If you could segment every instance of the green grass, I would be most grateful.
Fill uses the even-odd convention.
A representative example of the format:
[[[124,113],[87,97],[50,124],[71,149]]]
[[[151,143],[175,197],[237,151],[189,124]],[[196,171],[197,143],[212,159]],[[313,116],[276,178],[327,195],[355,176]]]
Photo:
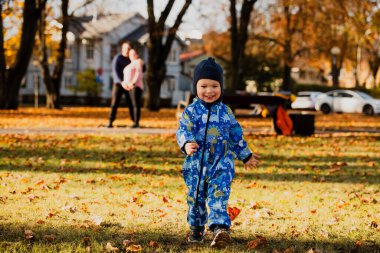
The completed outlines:
[[[181,167],[184,157],[179,151],[173,135],[1,135],[0,142],[0,252],[104,252],[108,242],[122,250],[124,240],[132,240],[134,245],[141,245],[143,252],[220,252],[209,248],[211,233],[207,234],[206,245],[195,248],[186,244],[186,236],[188,229],[186,222],[187,206],[185,200],[186,188],[181,175]],[[380,252],[380,158],[379,154],[380,134],[348,136],[324,135],[306,138],[295,137],[255,136],[245,136],[252,148],[261,155],[261,166],[256,170],[244,171],[241,162],[236,162],[236,173],[229,204],[242,210],[232,225],[233,243],[222,252],[281,252],[292,247],[294,252],[305,252],[312,248],[328,252]],[[247,249],[247,243],[258,236],[266,237],[267,243],[252,249]],[[31,230],[35,233],[33,239],[25,239],[24,230]],[[157,247],[149,246],[151,241],[157,242]]]

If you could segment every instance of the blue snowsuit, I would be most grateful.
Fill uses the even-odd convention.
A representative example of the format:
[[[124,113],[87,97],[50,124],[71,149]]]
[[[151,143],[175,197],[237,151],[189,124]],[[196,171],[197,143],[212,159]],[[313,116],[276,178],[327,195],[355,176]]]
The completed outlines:
[[[240,160],[247,161],[251,157],[252,153],[242,135],[242,129],[240,125],[236,120],[231,109],[220,101],[208,104],[196,97],[193,102],[184,111],[180,120],[180,126],[176,133],[178,145],[184,153],[185,144],[189,142],[196,142],[199,146],[198,150],[192,156],[187,156],[183,165],[183,176],[188,189],[187,202],[189,207],[187,219],[188,223],[192,226],[203,226],[208,222],[210,228],[216,225],[220,225],[230,227],[231,223],[227,210],[227,206],[230,193],[231,182],[234,176],[234,165],[233,154]],[[208,216],[206,206],[206,201],[210,211]]]

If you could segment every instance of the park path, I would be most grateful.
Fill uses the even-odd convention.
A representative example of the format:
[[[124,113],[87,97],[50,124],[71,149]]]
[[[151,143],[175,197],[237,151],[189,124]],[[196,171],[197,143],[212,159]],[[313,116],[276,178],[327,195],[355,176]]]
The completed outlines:
[[[86,128],[0,128],[0,134],[175,134],[176,129],[150,128],[139,128],[135,129],[126,127],[117,127],[113,128],[97,127],[92,128],[88,127]],[[341,130],[327,129],[316,129],[314,134],[332,134],[341,135],[345,134],[349,135],[362,134],[380,134],[380,129],[345,129]],[[269,127],[264,128],[248,128],[244,129],[244,133],[247,134],[274,135],[275,133],[273,129]]]

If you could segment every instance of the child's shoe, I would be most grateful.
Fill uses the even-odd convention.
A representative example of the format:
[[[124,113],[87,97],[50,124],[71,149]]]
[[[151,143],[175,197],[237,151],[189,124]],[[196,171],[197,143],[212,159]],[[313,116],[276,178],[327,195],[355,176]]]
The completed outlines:
[[[210,246],[213,248],[225,248],[231,242],[231,238],[229,229],[227,228],[216,226],[214,230],[214,238]]]
[[[190,232],[188,236],[188,242],[193,243],[203,243],[204,239],[204,226],[190,226]]]

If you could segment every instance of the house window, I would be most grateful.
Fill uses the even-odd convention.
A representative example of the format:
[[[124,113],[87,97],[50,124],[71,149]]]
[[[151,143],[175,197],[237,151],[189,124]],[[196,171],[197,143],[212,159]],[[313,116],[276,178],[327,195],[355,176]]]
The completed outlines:
[[[72,87],[73,87],[72,81],[72,77],[71,75],[68,75],[64,76],[64,87],[67,89],[71,88]]]
[[[161,89],[161,93],[160,97],[163,98],[172,98],[172,96],[176,86],[176,81],[175,77],[171,76],[167,76],[169,77],[166,77],[162,85]]]
[[[86,58],[87,60],[91,60],[94,59],[94,42],[92,41],[88,41],[86,44]]]
[[[177,61],[177,50],[176,48],[172,48],[168,56],[167,61],[167,62],[172,63],[176,63]]]
[[[114,57],[118,52],[118,45],[114,44],[112,44],[110,50],[110,61],[112,61]]]

